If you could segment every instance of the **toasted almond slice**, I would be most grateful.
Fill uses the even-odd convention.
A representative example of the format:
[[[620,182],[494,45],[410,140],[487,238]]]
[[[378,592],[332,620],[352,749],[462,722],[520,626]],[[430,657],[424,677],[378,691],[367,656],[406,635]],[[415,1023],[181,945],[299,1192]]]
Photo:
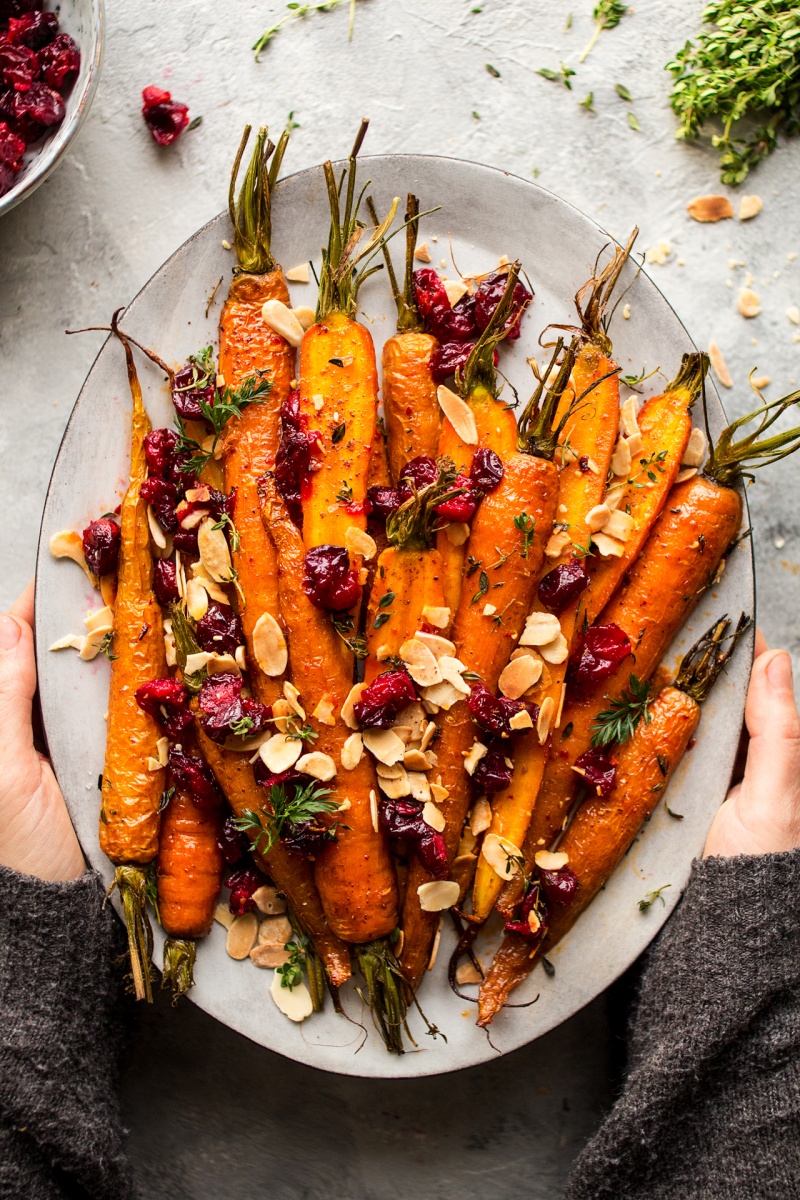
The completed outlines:
[[[290,959],[290,953],[285,950],[284,946],[271,943],[258,944],[250,950],[249,957],[257,968],[274,968],[285,965]]]
[[[154,545],[161,550],[166,549],[167,544],[166,535],[159,524],[152,506],[148,505],[146,511],[149,530]]]
[[[497,610],[495,605],[490,603],[486,603],[482,611],[483,616],[490,617],[496,614]]]
[[[633,517],[627,513],[621,510],[616,510],[610,514],[601,531],[607,536],[615,538],[622,542],[626,542],[630,537],[634,524]]]
[[[796,325],[800,325],[800,307],[793,305],[786,309],[786,315],[792,324]]]
[[[513,859],[519,859],[523,857],[519,848],[508,839],[496,834],[489,833],[484,838],[481,849],[481,854],[497,875],[504,879],[509,880],[519,873],[519,864]]]
[[[451,620],[451,608],[443,606],[425,606],[421,614],[423,621],[440,629],[447,629]]]
[[[366,532],[353,525],[347,528],[344,535],[344,543],[345,547],[351,555],[358,554],[366,561],[370,561],[377,552],[377,546],[373,538]]]
[[[364,745],[362,737],[360,733],[354,733],[349,735],[343,744],[340,754],[340,760],[342,768],[349,771],[354,769],[358,764],[363,756]]]
[[[455,546],[461,546],[469,539],[470,533],[470,526],[466,523],[453,523],[446,527],[445,532],[449,542]]]
[[[602,529],[611,515],[611,510],[606,503],[602,503],[593,507],[586,515],[585,523],[591,532],[596,532]]]
[[[568,533],[564,531],[557,531],[551,535],[545,547],[545,556],[549,558],[559,558],[570,542],[570,537]]]
[[[98,610],[90,611],[84,619],[84,625],[90,632],[95,629],[100,628],[109,629],[113,624],[113,610],[110,606],[105,606]]]
[[[761,375],[759,376],[752,376],[750,381],[752,386],[755,390],[761,391],[771,384],[771,377],[767,375]]]
[[[733,206],[727,197],[720,195],[713,194],[696,197],[687,205],[687,211],[692,218],[699,222],[716,222],[722,219],[732,218],[734,214]]]
[[[297,317],[286,304],[276,299],[272,299],[265,302],[261,309],[263,322],[274,332],[285,339],[291,346],[298,348],[303,340],[304,329]]]
[[[737,303],[739,313],[744,317],[749,319],[758,316],[761,312],[760,298],[756,292],[749,288],[742,288],[739,292]]]
[[[438,402],[445,416],[449,421],[458,436],[468,445],[478,445],[478,434],[474,415],[465,401],[458,395],[444,385],[439,385],[437,392]]]
[[[291,920],[284,913],[269,916],[260,922],[257,940],[259,945],[277,945],[282,947],[291,940],[293,931]]]
[[[620,477],[627,477],[630,473],[632,463],[631,448],[627,439],[620,437],[615,446],[611,461],[611,469],[614,475]]]
[[[450,640],[442,636],[421,631],[417,631],[414,635],[415,639],[421,642],[429,648],[437,660],[443,657],[451,657],[455,656],[456,650],[455,644]]]
[[[293,767],[301,756],[302,748],[302,741],[298,738],[292,738],[284,734],[276,733],[267,740],[259,749],[259,756],[269,771],[275,774],[279,774]]]
[[[147,771],[153,773],[164,769],[163,766],[158,759],[152,756],[148,756],[146,760],[146,767]]]
[[[599,553],[604,557],[621,557],[624,553],[624,544],[616,539],[602,532],[598,532],[592,536],[592,540]]]
[[[308,283],[310,278],[309,271],[309,263],[307,261],[285,271],[285,279],[290,282],[304,283]]]
[[[480,742],[476,740],[469,749],[464,758],[464,768],[471,777],[473,775],[480,761],[488,752],[488,748]]]
[[[423,689],[422,693],[424,701],[446,711],[463,698],[461,693],[447,680]]]
[[[634,433],[629,436],[627,440],[631,455],[632,463],[641,455],[643,448],[643,439],[641,433]]]
[[[568,854],[564,852],[552,852],[545,850],[540,850],[535,855],[534,861],[536,866],[543,870],[554,872],[558,871],[568,864],[569,860]]]
[[[229,956],[240,961],[247,958],[256,941],[258,933],[258,920],[254,912],[248,912],[235,917],[228,929],[226,944],[226,949]]]
[[[331,781],[337,774],[336,765],[331,756],[323,752],[315,750],[301,756],[294,765],[297,770],[323,782]]]
[[[431,256],[427,241],[417,246],[414,252],[414,258],[419,261],[427,263],[431,262]]]
[[[376,791],[371,789],[369,793],[370,811],[373,831],[377,833],[379,829],[379,820],[378,799]]]
[[[320,723],[331,727],[335,726],[335,711],[332,697],[326,693],[320,700],[311,715],[316,720]]]
[[[480,797],[473,805],[469,815],[469,827],[475,838],[489,828],[492,822],[492,812],[490,802],[484,797]]]
[[[460,891],[458,883],[450,880],[436,880],[419,885],[417,892],[422,910],[429,912],[441,912],[451,907],[458,902]]]
[[[221,924],[226,929],[230,929],[235,919],[235,915],[230,912],[229,904],[220,902],[216,906],[214,910],[214,920]]]
[[[446,279],[442,281],[444,289],[449,299],[451,308],[455,306],[469,291],[469,286],[463,279],[453,280]]]
[[[556,459],[560,467],[564,467],[576,461],[578,457],[572,449],[567,444],[556,448]]]
[[[463,828],[456,852],[456,858],[471,854],[477,844],[477,838],[470,828],[469,824],[465,824]]]
[[[536,611],[527,616],[525,627],[519,641],[519,646],[542,646],[551,643],[561,632],[560,622],[554,614]]]
[[[604,504],[612,511],[616,511],[619,507],[626,493],[626,487],[623,485],[617,485],[607,491],[604,500]]]
[[[401,762],[389,765],[377,761],[376,766],[376,773],[379,779],[399,779],[404,778],[405,768]]]
[[[536,726],[537,735],[540,744],[544,744],[549,734],[556,707],[554,698],[547,695],[541,704]]]
[[[360,728],[355,716],[354,706],[367,686],[365,682],[359,682],[352,687],[342,706],[341,715],[342,719],[347,727],[354,730]]]
[[[373,756],[380,762],[390,766],[402,761],[405,751],[405,746],[402,740],[390,729],[367,729],[362,732],[363,743]]]
[[[528,654],[517,657],[509,662],[500,675],[498,683],[500,692],[505,696],[511,699],[518,699],[539,681],[543,667],[541,659]]]
[[[291,309],[292,314],[297,320],[304,331],[308,331],[315,322],[316,318],[316,313],[315,309],[309,306],[296,306]]]
[[[282,986],[282,976],[276,971],[270,986],[270,994],[276,1005],[282,1013],[295,1023],[300,1023],[313,1013],[313,1005],[310,993],[305,983],[301,981],[290,988]]]
[[[50,651],[57,651],[68,648],[73,648],[79,651],[83,650],[86,639],[83,635],[68,634],[51,644],[49,648]]]
[[[567,684],[563,681],[560,688],[560,692],[554,726],[557,729],[561,727],[562,714],[566,695]]]
[[[638,421],[638,401],[635,395],[628,398],[622,405],[620,409],[620,418],[619,422],[621,431],[628,436],[640,432]]]
[[[98,579],[90,570],[84,556],[81,536],[73,530],[66,530],[51,536],[49,543],[50,554],[57,558],[68,557],[79,565],[86,575],[93,587],[98,587]]]
[[[84,661],[90,661],[95,658],[100,651],[105,638],[109,634],[113,632],[113,627],[109,624],[108,626],[96,628],[90,632],[84,640],[79,652],[79,658]]]
[[[711,365],[718,380],[723,387],[730,388],[733,386],[732,378],[720,348],[715,341],[710,341],[708,348],[709,357]]]
[[[233,577],[233,572],[229,549],[223,528],[215,528],[215,522],[210,518],[205,518],[198,527],[198,547],[201,561],[205,569],[213,580],[218,583],[230,582]]]
[[[428,963],[426,968],[427,972],[433,970],[437,959],[440,943],[443,924],[443,918],[440,918],[436,931]],[[460,888],[459,893],[460,896]]]
[[[509,726],[513,731],[517,731],[532,728],[533,724],[532,718],[530,714],[527,710],[523,709],[512,716],[509,721]]]
[[[208,607],[209,598],[208,593],[200,581],[196,579],[187,580],[185,596],[187,611],[194,621],[199,621],[205,614]]]
[[[569,648],[566,639],[560,630],[558,636],[551,642],[538,648],[541,655],[545,662],[555,665],[565,661],[569,653]]]
[[[682,466],[688,466],[699,467],[702,463],[706,453],[707,445],[707,438],[705,433],[700,427],[693,427],[682,461]]]
[[[405,664],[412,679],[421,687],[428,687],[441,682],[443,677],[436,658],[430,648],[419,639],[411,638],[400,646],[399,655]]]
[[[292,709],[284,697],[278,697],[273,703],[272,707],[273,711],[273,720],[277,731],[281,733],[288,733],[288,723],[286,719],[291,713]]]
[[[675,485],[686,481],[692,478],[698,474],[698,467],[688,467],[679,471],[675,478]]]
[[[244,672],[248,669],[246,653],[246,648],[243,644],[236,647],[234,654],[234,659],[240,671]]]
[[[252,648],[255,659],[264,674],[270,677],[277,677],[284,673],[288,664],[288,648],[282,628],[274,616],[268,612],[264,612],[255,623],[252,634]]]
[[[763,209],[763,202],[760,196],[756,195],[746,195],[741,197],[739,205],[738,215],[739,221],[749,220],[756,216]]]
[[[410,726],[403,726],[395,723],[391,727],[393,731],[403,742],[405,746],[416,740],[413,735],[414,731]]]
[[[456,984],[460,986],[475,984],[480,984],[483,980],[483,976],[481,973],[471,961],[466,961],[459,966],[456,970],[455,977]]]
[[[161,766],[167,766],[169,759],[169,747],[170,745],[168,737],[162,737],[156,741],[156,755]]]
[[[438,661],[438,665],[444,680],[450,682],[456,689],[466,696],[470,693],[469,684],[464,682],[462,676],[467,670],[466,665],[457,658],[444,654]]]
[[[169,668],[177,666],[177,655],[175,639],[171,631],[164,630],[164,643],[166,664]]]
[[[407,775],[412,798],[424,804],[431,800],[431,791],[427,777],[424,773],[415,771],[408,771]]]
[[[431,765],[422,750],[417,748],[412,748],[405,751],[403,762],[404,767],[408,770],[426,772],[431,769]]]
[[[283,685],[283,694],[293,712],[303,720],[305,720],[306,714],[304,709],[300,702],[300,693],[293,683],[287,680]]]
[[[431,792],[433,800],[437,803],[441,803],[449,797],[449,791],[439,783],[431,783]]]
[[[423,821],[438,832],[442,832],[446,826],[446,821],[443,814],[436,804],[429,800],[424,803],[422,815]]]
[[[263,885],[254,892],[252,897],[256,906],[261,913],[267,915],[276,915],[285,914],[287,905],[285,898],[281,896],[276,887],[269,885]]]
[[[420,750],[423,752],[427,751],[433,741],[437,731],[437,727],[435,723],[431,721],[428,721],[423,732],[423,736],[420,745]]]
[[[411,735],[408,740],[412,741],[421,740],[428,721],[424,708],[417,700],[405,706],[396,716],[393,727],[408,727],[411,731]]]

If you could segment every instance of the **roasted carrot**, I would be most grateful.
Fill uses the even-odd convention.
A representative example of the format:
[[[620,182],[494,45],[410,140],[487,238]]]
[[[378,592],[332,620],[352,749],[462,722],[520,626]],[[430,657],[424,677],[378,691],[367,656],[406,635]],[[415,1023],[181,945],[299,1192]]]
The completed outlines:
[[[161,611],[153,592],[153,567],[146,504],[140,496],[140,487],[148,475],[143,442],[151,426],[144,408],[141,389],[128,342],[116,327],[116,313],[111,325],[124,346],[132,404],[131,463],[130,481],[120,509],[121,540],[117,590],[113,621],[113,651],[108,709],[106,754],[103,775],[99,835],[102,850],[116,866],[115,884],[120,890],[128,934],[132,978],[137,999],[152,999],[150,976],[152,936],[145,908],[147,868],[158,851],[159,814],[162,786],[159,773],[146,769],[161,733],[154,719],[140,708],[134,696],[139,686],[166,673],[165,654]]]
[[[271,250],[271,197],[289,137],[284,133],[275,149],[268,140],[266,128],[260,129],[237,204],[233,196],[238,170],[251,128],[246,127],[231,176],[229,203],[238,265],[220,319],[219,370],[229,388],[236,389],[254,375],[266,377],[272,386],[261,402],[249,405],[237,419],[227,421],[220,440],[225,491],[235,493],[235,524],[237,535],[230,552],[243,602],[240,607],[253,691],[260,702],[270,704],[280,693],[281,679],[265,675],[254,652],[253,637],[256,624],[265,612],[280,621],[277,591],[277,567],[274,548],[261,520],[256,480],[273,466],[279,442],[280,408],[288,395],[294,371],[295,347],[266,324],[261,314],[265,301],[274,300],[289,306],[288,289],[280,266],[276,263]]]
[[[591,796],[583,802],[558,846],[578,884],[572,904],[554,910],[549,925],[544,918],[544,935],[537,944],[515,932],[507,932],[479,992],[479,1026],[487,1026],[507,1000],[510,991],[527,977],[536,963],[562,940],[616,869],[642,826],[663,796],[699,723],[700,706],[739,639],[751,623],[743,617],[727,650],[719,650],[730,623],[723,617],[692,647],[683,660],[674,684],[663,689],[650,704],[648,721],[640,721],[631,739],[619,749],[614,787],[606,798]]]

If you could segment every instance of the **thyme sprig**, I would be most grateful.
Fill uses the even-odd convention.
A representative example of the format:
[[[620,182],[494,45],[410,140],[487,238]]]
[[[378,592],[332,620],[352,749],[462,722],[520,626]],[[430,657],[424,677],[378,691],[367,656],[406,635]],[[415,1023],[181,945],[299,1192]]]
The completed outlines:
[[[269,853],[286,825],[305,823],[322,814],[330,814],[338,810],[338,804],[326,798],[330,795],[330,788],[321,787],[314,781],[303,787],[298,784],[293,785],[275,784],[270,790],[271,811],[263,808],[243,810],[241,816],[234,819],[234,826],[251,838],[254,849],[264,854]],[[331,838],[335,838],[335,823],[329,830]]]
[[[638,902],[638,907],[641,912],[647,911],[653,904],[656,900],[660,900],[663,906],[667,905],[662,895],[663,891],[672,886],[671,884],[666,884],[647,893],[644,898]]]
[[[599,713],[592,729],[592,746],[602,747],[627,741],[632,737],[640,721],[644,719],[645,724],[649,724],[651,718],[648,706],[651,698],[650,684],[631,673],[629,680],[629,690],[624,690],[618,699],[611,699],[609,708]]]
[[[579,62],[583,62],[592,50],[603,30],[615,28],[630,10],[628,0],[599,0],[592,13],[595,20],[595,29],[589,42],[579,56]]]
[[[264,401],[272,389],[272,381],[266,377],[266,371],[256,370],[236,390],[226,386],[223,391],[216,394],[213,404],[201,398],[198,403],[203,417],[212,427],[213,441],[208,449],[189,436],[184,422],[180,417],[176,418],[179,434],[177,450],[182,453],[189,453],[190,458],[179,467],[182,472],[200,474],[207,463],[213,457],[220,437],[229,420],[240,417],[247,406]],[[191,356],[190,361],[197,371],[202,368],[206,373],[188,387],[200,389],[208,385],[212,376],[206,368],[206,356],[211,354],[211,348],[207,347],[197,356]],[[213,360],[209,371],[215,373]]]
[[[288,12],[270,27],[262,33],[252,47],[255,53],[255,60],[259,61],[260,54],[267,48],[283,26],[287,23],[315,12],[326,12],[334,10],[344,4],[348,4],[350,11],[348,34],[348,40],[352,40],[354,27],[356,0],[319,0],[313,3],[300,3],[295,1],[286,4]]]

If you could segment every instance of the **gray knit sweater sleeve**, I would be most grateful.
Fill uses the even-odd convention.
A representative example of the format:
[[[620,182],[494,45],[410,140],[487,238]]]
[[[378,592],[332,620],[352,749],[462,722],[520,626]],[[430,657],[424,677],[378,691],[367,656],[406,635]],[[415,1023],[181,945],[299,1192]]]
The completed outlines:
[[[0,1196],[40,1200],[69,1197],[97,1200],[126,1200],[134,1195],[130,1167],[124,1153],[116,1088],[116,1060],[120,1038],[114,1015],[116,994],[114,963],[121,950],[119,924],[110,909],[103,912],[103,889],[97,873],[88,872],[72,883],[49,883],[0,867]]]
[[[713,1197],[779,1198],[800,1196],[800,850],[776,855],[695,862],[684,897],[647,957],[630,1029],[630,1070],[618,1102],[576,1163],[567,1191],[567,1200],[709,1200]]]

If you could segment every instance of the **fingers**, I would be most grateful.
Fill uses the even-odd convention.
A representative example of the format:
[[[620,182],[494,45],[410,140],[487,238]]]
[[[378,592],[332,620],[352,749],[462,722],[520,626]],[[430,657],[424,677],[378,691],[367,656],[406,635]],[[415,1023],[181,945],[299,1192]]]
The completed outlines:
[[[756,631],[754,653],[754,658],[757,658],[770,648],[760,627],[757,627]]]
[[[767,650],[755,661],[746,703],[746,722],[751,737],[740,803],[746,806],[743,815],[783,825],[786,835],[793,838],[795,828],[800,834],[800,720],[794,696],[791,659],[787,652],[780,650]]]
[[[11,615],[25,621],[28,625],[33,626],[34,606],[34,596],[35,580],[32,578],[20,596],[10,608],[9,611]]]
[[[5,612],[0,615],[0,762],[3,766],[4,779],[0,779],[0,787],[9,780],[6,772],[16,773],[16,768],[24,765],[24,756],[32,753],[31,703],[35,690],[36,678],[32,629],[27,621]]]

